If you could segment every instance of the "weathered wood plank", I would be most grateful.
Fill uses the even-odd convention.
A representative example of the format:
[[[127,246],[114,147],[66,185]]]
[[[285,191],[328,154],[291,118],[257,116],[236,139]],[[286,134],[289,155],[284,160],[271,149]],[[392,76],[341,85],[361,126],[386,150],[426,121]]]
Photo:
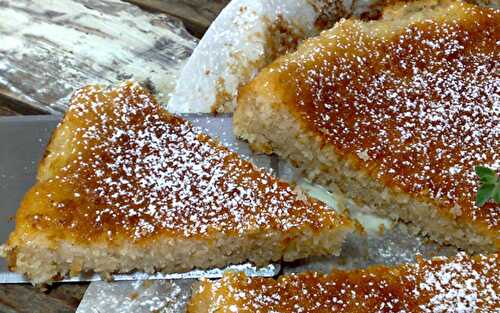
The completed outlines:
[[[84,294],[88,284],[84,283],[78,284],[61,284],[52,286],[47,292],[43,292],[36,288],[29,285],[0,285],[0,312],[4,313],[22,313],[26,312],[33,313],[51,313],[74,312],[77,308]]]
[[[4,105],[0,100],[0,116],[8,116],[17,115],[21,115],[21,114],[11,109],[8,106]]]
[[[184,23],[186,27],[191,33],[199,38],[201,38],[211,23],[230,0],[183,0],[179,1],[165,0],[124,0],[137,5],[148,10],[159,11],[180,18]]]
[[[82,85],[95,82],[109,84],[131,77],[138,80],[149,80],[158,88],[160,101],[166,101],[168,94],[173,87],[177,71],[183,62],[191,53],[196,44],[196,39],[185,30],[179,20],[160,13],[146,12],[134,5],[116,0],[60,0],[56,2],[40,0],[0,1],[0,93],[18,101],[15,110],[23,103],[28,107],[51,113],[64,110],[70,94]]]
[[[26,102],[22,95],[17,95],[13,93],[13,92],[9,90],[4,88],[0,85],[0,108],[1,112],[11,112],[14,114],[26,115],[47,114],[45,110],[40,109],[29,104],[29,102]]]

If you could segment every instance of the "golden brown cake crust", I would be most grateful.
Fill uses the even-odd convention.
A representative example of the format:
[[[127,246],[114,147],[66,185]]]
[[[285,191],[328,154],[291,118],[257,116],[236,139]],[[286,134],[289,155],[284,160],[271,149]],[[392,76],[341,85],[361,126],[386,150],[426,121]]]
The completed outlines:
[[[480,7],[458,1],[440,1],[428,0],[396,5],[386,9],[382,20],[366,22],[354,19],[345,20],[319,36],[309,40],[294,53],[281,58],[260,73],[256,79],[241,89],[235,118],[253,103],[267,102],[277,113],[284,108],[292,114],[303,132],[313,134],[325,146],[333,147],[337,155],[349,161],[353,169],[360,171],[394,191],[404,193],[438,208],[441,215],[463,223],[472,224],[483,233],[493,233],[497,244],[500,227],[500,205],[490,201],[480,208],[474,204],[479,182],[473,167],[480,165],[500,170],[500,74],[499,70],[500,52],[497,45],[500,40],[500,10]],[[251,140],[254,133],[235,123],[236,131]],[[272,143],[257,143],[256,148],[266,151],[272,150]]]
[[[500,11],[467,6],[461,21],[432,21],[415,23],[398,34],[374,39],[363,31],[356,31],[356,25],[345,32],[327,38],[332,47],[322,48],[323,41],[303,61],[286,64],[275,64],[274,68],[283,68],[282,79],[292,83],[296,93],[289,102],[305,125],[323,137],[325,141],[336,146],[340,154],[365,155],[369,160],[358,159],[359,165],[386,184],[416,195],[430,196],[448,210],[456,205],[460,206],[464,215],[500,230],[499,204],[489,203],[480,209],[473,204],[479,180],[474,173],[475,164],[499,168],[500,152],[499,70],[500,52],[496,45],[500,39]],[[341,23],[337,28],[348,27]]]
[[[454,258],[437,258],[427,261],[417,257],[417,263],[393,267],[381,266],[373,266],[366,269],[347,271],[337,270],[328,275],[313,273],[289,274],[276,279],[268,278],[250,278],[241,273],[231,273],[217,281],[203,280],[200,287],[193,296],[188,308],[189,313],[214,312],[304,312],[430,312],[493,312],[500,307],[500,273],[499,254],[472,257],[461,254]]]
[[[184,238],[209,236],[215,233],[244,233],[266,228],[281,231],[291,230],[300,225],[310,225],[315,231],[328,224],[332,226],[349,222],[346,218],[329,210],[319,202],[298,199],[295,192],[288,185],[257,169],[191,126],[189,122],[168,114],[140,85],[128,83],[109,91],[97,86],[84,87],[74,95],[69,109],[55,136],[63,136],[67,125],[72,125],[71,136],[64,144],[65,150],[54,152],[56,143],[52,142],[39,170],[39,182],[28,192],[17,214],[15,234],[39,230],[53,239],[72,239],[78,242],[90,242],[101,238],[110,243],[124,239],[139,242],[165,234]]]
[[[7,258],[11,270],[24,274],[34,283],[45,283],[69,274],[73,276],[83,272],[94,272],[106,275],[117,272],[124,273],[136,270],[151,273],[160,271],[168,273],[225,266],[249,261],[259,266],[280,260],[290,261],[313,255],[338,254],[345,236],[354,230],[354,223],[347,217],[306,196],[241,158],[182,119],[171,115],[159,105],[151,95],[138,84],[127,82],[112,90],[90,85],[75,93],[64,119],[55,131],[39,168],[37,182],[25,196],[16,214],[16,227],[5,246],[1,247],[0,254]]]

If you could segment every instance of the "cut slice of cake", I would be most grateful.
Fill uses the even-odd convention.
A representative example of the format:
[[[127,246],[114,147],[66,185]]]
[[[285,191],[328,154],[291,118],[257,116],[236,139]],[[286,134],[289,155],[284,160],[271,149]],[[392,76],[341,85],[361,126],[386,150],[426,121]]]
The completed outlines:
[[[353,18],[340,22],[331,29],[305,42],[296,52],[280,58],[264,70],[251,82],[240,90],[234,121],[235,133],[250,142],[254,149],[268,153],[274,152],[301,168],[311,179],[327,187],[333,192],[345,195],[362,206],[367,205],[380,214],[412,223],[441,243],[450,243],[469,251],[495,252],[500,249],[500,204],[491,201],[480,207],[474,203],[480,182],[474,171],[475,166],[485,166],[500,171],[500,48],[500,10],[449,0],[426,0],[395,4],[385,9],[380,20],[364,21]]]
[[[101,273],[128,272],[133,270],[175,272],[198,268],[219,267],[248,260],[258,265],[282,259],[293,260],[311,255],[339,253],[343,239],[355,226],[348,217],[336,213],[319,202],[298,194],[287,184],[278,180],[200,132],[187,121],[169,114],[139,85],[128,82],[111,91],[99,86],[88,86],[75,93],[64,119],[54,132],[38,172],[37,182],[26,195],[17,213],[15,230],[3,249],[11,270],[25,274],[35,283],[46,282],[61,276],[89,271]]]
[[[500,308],[500,261],[498,253],[487,256],[467,257],[464,253],[452,258],[435,258],[427,261],[417,257],[417,263],[391,267],[379,265],[363,269],[347,271],[336,270],[327,275],[315,273],[287,274],[276,279],[270,278],[248,277],[243,273],[226,273],[222,279],[215,281],[203,280],[189,302],[188,313],[216,312],[221,313],[279,312],[283,313],[294,312],[347,312],[351,313],[390,312],[451,312],[497,312]]]

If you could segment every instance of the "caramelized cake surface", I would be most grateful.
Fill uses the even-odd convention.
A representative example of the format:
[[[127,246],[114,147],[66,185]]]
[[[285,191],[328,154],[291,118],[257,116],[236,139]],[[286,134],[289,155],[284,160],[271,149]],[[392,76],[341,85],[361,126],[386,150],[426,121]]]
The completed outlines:
[[[300,116],[301,122],[335,146],[340,154],[362,155],[358,164],[389,186],[395,186],[403,191],[436,199],[448,210],[457,205],[461,208],[464,216],[481,221],[500,231],[500,206],[490,203],[478,209],[474,204],[478,178],[474,172],[474,165],[481,165],[500,169],[500,62],[500,11],[456,3],[465,7],[463,21],[448,20],[444,22],[433,20],[414,23],[396,35],[386,34],[382,37],[372,37],[356,23],[345,22],[335,26],[340,29],[347,27],[349,31],[326,34],[319,40],[309,42],[303,49],[311,49],[297,61],[278,63],[272,67],[280,73],[278,79],[290,82],[289,87],[295,92],[287,104],[293,107]]]
[[[500,276],[499,255],[469,257],[461,254],[454,258],[437,258],[430,260],[417,259],[417,263],[393,267],[381,266],[373,266],[366,269],[347,271],[335,271],[328,275],[316,273],[288,274],[275,279],[269,278],[250,278],[241,273],[231,273],[217,281],[204,280],[190,302],[188,312],[195,313],[208,312],[370,312],[497,312],[500,308]]]
[[[235,116],[235,132],[249,141],[256,149],[266,152],[273,151],[296,162],[313,176],[318,172],[324,173],[323,182],[337,181],[337,185],[346,184],[341,188],[344,193],[357,188],[349,180],[361,173],[373,181],[398,195],[409,195],[412,199],[436,208],[439,216],[465,224],[473,224],[476,231],[488,235],[495,246],[500,247],[500,205],[490,201],[480,208],[474,204],[480,181],[474,170],[475,166],[485,166],[500,171],[500,34],[500,10],[480,7],[460,1],[444,0],[427,0],[400,3],[385,9],[381,19],[367,22],[353,18],[339,22],[331,29],[307,41],[294,53],[284,56],[265,69],[249,84],[241,88]],[[271,135],[273,121],[278,115],[291,119],[298,130],[287,138]],[[356,174],[346,174],[345,181],[331,176],[342,176],[343,170],[324,163],[338,158],[345,160]],[[320,151],[299,153],[288,146],[310,145],[312,151],[316,141]],[[366,198],[359,189],[353,197],[360,199]],[[387,207],[398,199],[393,199],[379,205]],[[314,158],[322,162],[321,166],[311,165]],[[364,204],[374,202],[369,198]]]
[[[65,119],[71,130],[65,128],[65,123],[57,130],[64,140],[52,143],[66,148],[54,153],[49,150],[39,170],[39,181],[28,194],[18,213],[16,235],[21,231],[44,231],[54,238],[70,237],[81,242],[91,242],[99,238],[109,241],[124,239],[139,242],[164,234],[189,238],[209,235],[220,232],[236,234],[269,228],[284,231],[307,224],[317,231],[326,224],[339,225],[348,222],[346,218],[328,209],[318,202],[299,200],[289,185],[256,168],[196,129],[187,121],[169,114],[143,89],[137,85],[125,84],[116,90],[106,91],[96,85],[83,88],[75,94]],[[65,131],[71,131],[71,137],[65,137]]]
[[[291,261],[309,256],[339,253],[345,236],[354,230],[354,223],[347,217],[304,195],[241,158],[182,119],[171,115],[159,105],[151,95],[137,84],[127,82],[112,90],[90,85],[76,92],[64,119],[55,131],[39,168],[37,182],[25,196],[16,214],[16,228],[0,251],[7,259],[11,269],[27,275],[34,283],[43,283],[65,275],[92,271],[104,274],[137,270],[148,272],[178,272],[198,268],[212,268],[249,261],[261,266],[282,259]]]

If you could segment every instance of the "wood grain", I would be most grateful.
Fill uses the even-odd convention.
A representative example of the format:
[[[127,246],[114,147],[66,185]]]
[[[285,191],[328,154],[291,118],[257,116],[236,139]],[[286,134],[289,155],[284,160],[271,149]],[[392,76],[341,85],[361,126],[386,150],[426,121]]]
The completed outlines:
[[[169,91],[173,89],[177,72],[182,63],[191,53],[198,41],[184,29],[180,20],[161,13],[147,12],[134,5],[116,0],[59,0],[55,2],[42,0],[0,1],[0,96],[15,100],[9,109],[23,113],[29,109],[41,112],[54,113],[65,109],[70,95],[74,90],[88,83],[100,83],[111,84],[127,78],[152,82],[162,93],[158,95],[160,101],[166,101]]]
[[[21,114],[11,109],[6,105],[4,105],[4,103],[0,101],[0,116],[8,116],[19,115]]]
[[[87,283],[79,283],[77,284],[57,284],[51,287],[48,291],[44,292],[30,285],[0,285],[0,312],[5,313],[51,313],[74,312],[77,308],[85,292],[88,285]]]
[[[28,103],[25,102],[23,98],[20,98],[20,96],[15,94],[11,91],[7,89],[0,86],[0,115],[28,115],[47,114],[45,110],[32,106]]]
[[[145,9],[153,11],[158,11],[180,18],[184,23],[186,27],[191,33],[199,38],[201,38],[211,23],[230,0],[182,0],[178,1],[166,0],[125,0],[128,2],[133,3]]]

